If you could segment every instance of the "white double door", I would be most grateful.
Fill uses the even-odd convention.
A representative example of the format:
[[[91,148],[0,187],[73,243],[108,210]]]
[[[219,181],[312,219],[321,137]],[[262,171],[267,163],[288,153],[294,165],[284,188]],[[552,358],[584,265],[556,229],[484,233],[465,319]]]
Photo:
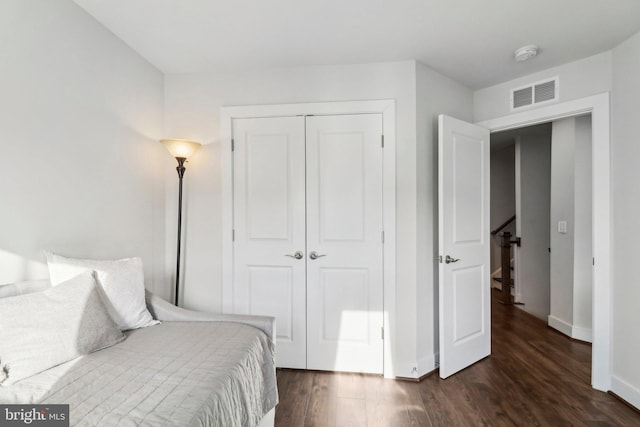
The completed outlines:
[[[383,307],[382,128],[382,117],[379,113],[354,115],[306,116],[247,119],[233,119],[234,253],[233,306],[236,313],[275,316],[277,332],[276,364],[281,367],[375,373],[383,373]]]

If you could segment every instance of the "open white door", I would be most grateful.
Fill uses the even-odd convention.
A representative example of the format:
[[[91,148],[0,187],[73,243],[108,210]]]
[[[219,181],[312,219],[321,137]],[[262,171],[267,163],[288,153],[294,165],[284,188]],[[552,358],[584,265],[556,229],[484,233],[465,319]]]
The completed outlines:
[[[489,355],[491,350],[490,297],[490,277],[489,180],[490,142],[488,130],[444,115],[439,115],[439,329],[440,377],[445,378]]]

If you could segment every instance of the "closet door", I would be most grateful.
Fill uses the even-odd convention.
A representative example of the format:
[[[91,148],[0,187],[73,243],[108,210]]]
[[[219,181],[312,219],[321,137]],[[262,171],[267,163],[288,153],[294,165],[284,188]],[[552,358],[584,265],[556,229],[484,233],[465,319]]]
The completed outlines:
[[[275,118],[233,119],[234,154],[234,272],[233,301],[235,313],[275,316],[277,333],[277,367],[306,368],[305,211],[305,128],[304,116]]]
[[[315,116],[307,117],[307,178],[307,369],[379,373],[383,372],[383,351],[382,328],[383,323],[382,168],[382,116],[378,114]]]

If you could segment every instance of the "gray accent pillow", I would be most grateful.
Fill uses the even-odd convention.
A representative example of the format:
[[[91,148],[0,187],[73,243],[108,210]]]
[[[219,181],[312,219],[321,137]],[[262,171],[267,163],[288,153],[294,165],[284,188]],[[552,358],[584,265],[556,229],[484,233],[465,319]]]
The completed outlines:
[[[0,384],[6,386],[78,357],[113,345],[123,340],[125,336],[110,317],[99,293],[94,273],[87,271],[57,286],[44,291],[0,299]]]
[[[153,319],[147,308],[145,298],[144,275],[142,260],[138,257],[115,260],[98,260],[71,258],[45,251],[51,282],[54,287],[83,271],[95,271],[97,281],[100,286],[101,294],[105,297],[104,302],[110,315],[121,330],[127,330],[141,328],[160,323]]]

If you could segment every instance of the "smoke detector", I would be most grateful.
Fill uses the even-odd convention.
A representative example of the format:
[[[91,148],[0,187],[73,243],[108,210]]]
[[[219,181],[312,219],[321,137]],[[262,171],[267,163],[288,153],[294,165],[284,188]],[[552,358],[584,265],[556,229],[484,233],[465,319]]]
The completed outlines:
[[[517,62],[522,62],[536,56],[539,50],[538,46],[534,45],[529,45],[521,47],[514,52],[514,57]]]

